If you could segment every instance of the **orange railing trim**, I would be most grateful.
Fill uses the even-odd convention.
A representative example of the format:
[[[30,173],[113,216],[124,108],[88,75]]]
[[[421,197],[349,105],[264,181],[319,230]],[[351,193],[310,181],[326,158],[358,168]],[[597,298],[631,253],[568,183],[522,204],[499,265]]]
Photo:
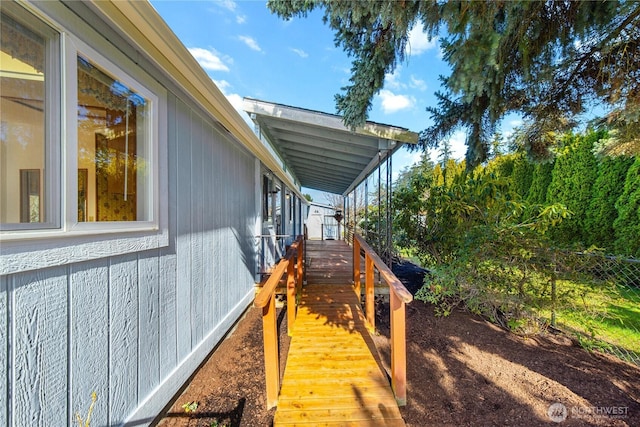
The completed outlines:
[[[374,298],[374,269],[377,268],[382,279],[386,282],[390,289],[391,357],[391,376],[392,388],[399,406],[406,406],[406,319],[405,304],[412,301],[413,297],[391,270],[381,259],[377,253],[372,249],[362,237],[354,233],[353,241],[354,253],[354,276],[354,286],[358,290],[360,282],[360,264],[361,250],[365,256],[365,306],[366,318],[370,328],[375,328]]]
[[[269,277],[264,283],[261,290],[255,298],[254,302],[254,306],[261,308],[265,307],[268,303],[278,284],[284,273],[287,271],[288,265],[293,257],[296,256],[298,247],[300,240],[296,240],[290,247],[285,256],[276,266]]]
[[[360,248],[364,250],[371,258],[375,266],[378,270],[381,276],[389,286],[392,291],[405,303],[409,303],[413,300],[413,296],[391,270],[382,260],[379,256],[360,235],[354,234],[354,238],[358,241]]]
[[[301,253],[304,249],[301,236],[289,248],[284,258],[279,261],[269,278],[264,281],[262,289],[254,299],[254,305],[262,310],[263,338],[267,403],[267,410],[277,405],[280,386],[279,375],[280,370],[279,365],[278,334],[274,292],[283,274],[287,271],[287,293],[289,325],[289,333],[291,333],[292,319],[295,315],[295,301],[291,292],[297,289],[292,289],[294,272],[294,258],[301,264],[302,260]],[[300,272],[301,265],[297,265]]]

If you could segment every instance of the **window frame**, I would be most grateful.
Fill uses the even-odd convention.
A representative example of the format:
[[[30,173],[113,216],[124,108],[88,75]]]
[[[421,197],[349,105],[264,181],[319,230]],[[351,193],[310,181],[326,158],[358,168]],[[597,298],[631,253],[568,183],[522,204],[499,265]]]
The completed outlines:
[[[65,182],[67,187],[65,192],[71,197],[76,194],[74,203],[69,202],[65,204],[65,222],[67,230],[81,232],[106,232],[110,230],[145,229],[154,230],[158,228],[159,197],[158,178],[158,144],[152,143],[158,140],[159,134],[159,97],[144,84],[151,84],[150,77],[144,82],[140,82],[140,78],[133,77],[119,65],[110,60],[79,38],[69,35],[66,41],[65,56],[64,61],[66,65],[66,106],[67,134],[65,139],[67,142],[65,159],[67,164]],[[147,193],[142,196],[148,219],[135,221],[112,221],[78,222],[77,205],[78,183],[77,179],[78,161],[78,117],[76,113],[78,104],[77,69],[77,59],[81,56],[113,76],[148,100],[150,104],[150,111],[144,125],[146,131],[143,151],[150,167],[150,172],[146,179],[147,183],[143,186],[143,191]],[[137,193],[136,197],[141,198]]]
[[[61,112],[62,88],[59,83],[62,79],[62,35],[58,28],[26,8],[11,2],[7,2],[2,5],[3,12],[8,14],[31,30],[43,35],[46,39],[45,53],[44,104],[45,108],[43,133],[45,137],[41,192],[44,201],[41,210],[46,221],[30,223],[0,223],[0,239],[6,234],[14,232],[23,234],[30,231],[48,230],[59,229],[61,225],[61,165],[61,136],[62,116]],[[30,17],[36,17],[35,22],[31,22]]]
[[[35,224],[20,224],[16,227],[3,227],[0,231],[0,274],[8,274],[164,247],[169,246],[168,197],[159,197],[168,194],[168,91],[161,83],[93,27],[62,5],[52,5],[46,12],[31,4],[6,3],[1,8],[9,7],[20,9],[38,23],[30,26],[45,25],[58,33],[57,53],[58,63],[58,78],[52,81],[60,85],[59,96],[51,101],[56,115],[47,126],[55,137],[50,144],[52,163],[46,163],[45,179],[52,177],[51,191],[46,197],[52,221]],[[78,174],[77,59],[79,53],[113,75],[150,100],[152,110],[147,125],[150,131],[146,144],[150,165],[150,171],[145,188],[148,210],[147,221],[131,221],[78,222],[77,204],[78,200]]]

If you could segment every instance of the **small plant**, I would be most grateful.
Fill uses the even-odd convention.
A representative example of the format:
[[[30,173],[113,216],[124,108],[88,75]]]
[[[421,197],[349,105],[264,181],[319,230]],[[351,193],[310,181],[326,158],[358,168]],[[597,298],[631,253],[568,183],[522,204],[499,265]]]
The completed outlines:
[[[186,413],[196,412],[194,411],[196,411],[198,407],[198,403],[195,401],[191,402],[188,402],[182,405],[182,407]]]
[[[76,414],[76,419],[78,423],[78,427],[89,427],[90,425],[90,420],[93,409],[95,404],[97,400],[97,395],[95,391],[94,391],[91,396],[92,401],[88,410],[86,420],[83,420],[79,413],[77,411]]]

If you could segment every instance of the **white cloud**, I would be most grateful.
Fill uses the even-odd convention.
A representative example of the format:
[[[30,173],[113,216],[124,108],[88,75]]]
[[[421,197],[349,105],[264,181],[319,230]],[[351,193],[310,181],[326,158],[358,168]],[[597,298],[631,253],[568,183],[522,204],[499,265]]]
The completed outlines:
[[[228,81],[224,80],[217,80],[213,79],[214,82],[219,89],[224,93],[227,89],[231,87],[231,85]]]
[[[385,74],[384,87],[391,90],[407,90],[408,88],[415,89],[420,91],[424,91],[427,89],[427,85],[425,81],[412,74],[409,78],[409,83],[404,83],[401,78],[401,74],[402,68],[397,66],[392,74]]]
[[[246,16],[241,14],[236,14],[237,8],[237,3],[233,0],[217,0],[212,3],[220,8],[225,9],[230,12],[235,14],[236,23],[240,24],[244,24],[246,21]]]
[[[290,50],[298,55],[302,58],[307,58],[308,56],[308,55],[304,50],[295,48],[290,48]]]
[[[392,74],[385,74],[384,87],[397,90],[402,89],[406,86],[401,83],[400,79],[401,71],[401,67],[397,67]]]
[[[438,42],[437,38],[429,40],[427,34],[423,32],[421,26],[417,25],[410,30],[409,34],[409,38],[404,52],[408,55],[419,55],[423,53],[428,50],[438,47]]]
[[[229,71],[229,68],[224,64],[219,55],[218,52],[213,49],[209,50],[202,48],[195,47],[191,48],[188,48],[189,51],[203,68],[206,70],[215,71]]]
[[[427,85],[425,81],[416,77],[412,74],[410,77],[410,87],[421,91],[425,91],[427,89]]]
[[[467,150],[466,141],[467,136],[465,130],[459,130],[452,135],[449,140],[450,141],[452,154],[454,158],[460,160],[464,159]]]
[[[254,125],[249,116],[243,109],[243,98],[241,95],[234,93],[228,93],[227,90],[231,87],[230,83],[224,80],[217,81],[213,80],[214,82],[225,96],[230,103],[252,130]]]
[[[381,101],[381,106],[384,113],[394,113],[398,111],[412,108],[415,104],[415,100],[413,97],[404,95],[397,95],[392,92],[388,90],[382,89],[378,95]]]
[[[239,112],[244,115],[246,115],[246,114],[243,110],[243,97],[238,94],[233,93],[235,94],[225,94],[226,97],[235,109]]]
[[[251,49],[260,52],[262,52],[262,50],[258,44],[256,40],[251,37],[247,36],[239,36],[238,38],[243,42]]]
[[[237,5],[235,1],[233,0],[219,0],[213,3],[216,4],[223,8],[224,8],[232,12],[235,12]]]

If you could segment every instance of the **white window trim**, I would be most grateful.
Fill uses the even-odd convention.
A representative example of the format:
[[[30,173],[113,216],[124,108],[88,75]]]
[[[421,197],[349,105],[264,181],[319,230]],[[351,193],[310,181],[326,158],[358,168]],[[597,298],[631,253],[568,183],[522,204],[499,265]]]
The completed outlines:
[[[22,229],[0,231],[0,274],[9,274],[168,246],[168,165],[167,90],[87,24],[70,15],[69,22],[73,22],[75,35],[40,12],[32,10],[38,17],[60,33],[61,79],[62,84],[60,106],[62,110],[57,127],[62,142],[59,146],[61,161],[56,176],[61,178],[49,197],[59,200],[58,208],[53,216],[61,219],[56,228]],[[152,112],[148,130],[151,138],[149,160],[152,164],[147,197],[151,197],[149,221],[77,223],[77,100],[77,56],[79,52],[114,74],[125,83],[151,100]]]
[[[116,65],[87,44],[73,36],[67,36],[65,46],[65,62],[67,87],[65,87],[66,111],[75,114],[67,113],[64,139],[67,143],[65,147],[66,176],[64,181],[67,187],[66,192],[70,199],[77,197],[78,121],[75,112],[77,107],[77,56],[83,56],[131,88],[150,101],[151,111],[149,123],[145,123],[146,136],[156,139],[159,135],[159,97],[152,91],[146,88],[144,84],[154,85],[149,76],[142,82],[131,77],[127,72]],[[146,221],[127,221],[77,222],[77,205],[69,199],[65,205],[66,209],[64,216],[65,231],[85,232],[107,232],[111,230],[142,230],[146,229],[153,230],[158,228],[159,197],[158,178],[158,145],[150,141],[145,141],[145,151],[149,151],[148,159],[152,173],[146,179],[151,182],[146,187],[144,197],[148,200],[145,204],[150,210],[150,219]],[[161,91],[161,87],[156,87],[155,92]]]

